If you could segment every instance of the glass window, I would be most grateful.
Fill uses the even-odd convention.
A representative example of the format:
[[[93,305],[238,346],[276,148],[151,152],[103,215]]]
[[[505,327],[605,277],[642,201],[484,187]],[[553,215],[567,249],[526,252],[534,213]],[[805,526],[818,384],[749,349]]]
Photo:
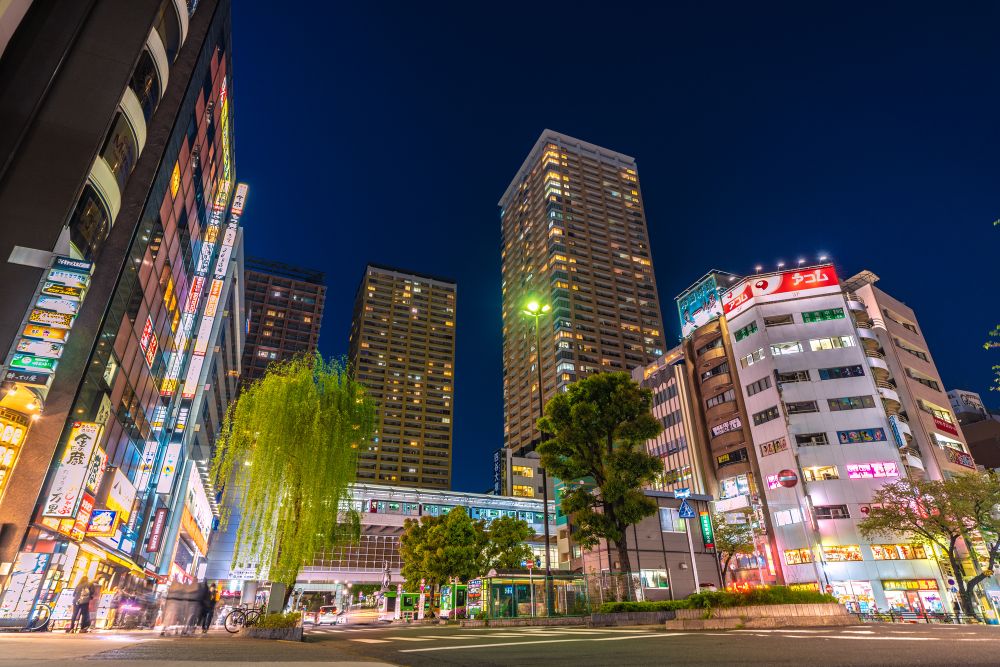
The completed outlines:
[[[123,112],[118,112],[109,134],[101,151],[101,155],[114,175],[121,191],[124,191],[126,181],[134,166],[139,153],[138,143],[134,132]]]
[[[98,249],[108,235],[111,225],[110,213],[94,188],[88,182],[85,186],[70,223],[70,234],[73,245],[80,251],[84,258],[90,260],[94,258]]]
[[[666,532],[685,532],[684,520],[679,518],[679,510],[676,508],[668,508],[659,507],[661,531]]]
[[[830,411],[839,411],[869,408],[875,407],[875,403],[873,397],[868,395],[864,396],[846,397],[828,399],[828,403]]]
[[[727,402],[735,401],[735,391],[731,389],[712,397],[706,400],[706,407],[711,408]]]
[[[518,476],[528,478],[532,478],[534,475],[534,471],[530,466],[513,465],[512,468],[512,474]]]
[[[841,545],[837,546],[823,546],[823,553],[825,560],[831,562],[862,561],[863,559],[859,545]]]
[[[798,434],[795,436],[796,442],[799,446],[814,446],[827,445],[829,442],[826,433],[809,433],[807,434]]]
[[[928,558],[925,546],[921,544],[872,544],[873,560],[905,560],[924,559]]]
[[[836,349],[851,347],[855,346],[855,339],[851,336],[837,336],[814,339],[810,339],[810,347],[812,351],[816,351]]]
[[[745,356],[740,359],[741,366],[745,368],[750,366],[760,361],[764,358],[764,349],[761,348]]]
[[[771,352],[772,356],[776,356],[799,353],[803,351],[803,348],[800,342],[796,341],[790,342],[771,344]]]
[[[801,513],[798,507],[786,510],[776,510],[773,514],[775,526],[779,526],[789,525],[801,522]]]
[[[815,507],[815,517],[818,519],[845,519],[850,518],[849,511],[847,505],[822,505]]]
[[[765,317],[763,318],[765,327],[772,327],[793,324],[793,316],[790,314],[783,314],[785,315],[780,315]]]
[[[701,379],[706,380],[712,377],[725,373],[729,372],[728,362],[724,362],[706,371],[701,374]]]
[[[820,378],[822,380],[840,379],[854,377],[863,377],[865,373],[861,365],[846,366],[818,369]]]
[[[815,466],[803,468],[803,473],[805,480],[809,482],[831,480],[839,479],[839,472],[837,466]]]
[[[160,85],[159,76],[152,58],[148,50],[144,48],[132,74],[129,86],[138,98],[143,111],[144,118],[148,124],[160,98]]]
[[[755,425],[760,425],[777,418],[781,415],[776,405],[767,409],[754,414],[753,419]]]
[[[532,486],[528,485],[513,485],[512,490],[513,496],[518,497],[534,497],[534,490]]]
[[[181,35],[178,17],[173,2],[167,0],[162,3],[159,15],[155,24],[155,28],[163,44],[167,57],[168,63],[173,63],[181,44]]]
[[[811,378],[808,370],[782,372],[776,373],[776,378],[779,385],[798,382],[808,382]]]
[[[845,316],[845,311],[841,308],[834,308],[830,309],[802,312],[802,319],[804,323],[811,323],[829,320],[843,319]]]
[[[716,457],[717,467],[720,468],[748,461],[748,453],[746,448],[742,448]]]
[[[747,395],[750,396],[760,392],[769,388],[771,384],[769,377],[766,376],[746,386]]]
[[[785,404],[786,410],[788,414],[798,414],[818,412],[819,410],[818,405],[816,401],[801,401],[797,402],[790,402]]]
[[[811,563],[813,559],[811,550],[807,548],[785,550],[784,555],[786,564],[792,565],[806,563]]]
[[[668,578],[665,570],[641,570],[641,582],[643,588],[658,588],[665,589],[669,588]]]

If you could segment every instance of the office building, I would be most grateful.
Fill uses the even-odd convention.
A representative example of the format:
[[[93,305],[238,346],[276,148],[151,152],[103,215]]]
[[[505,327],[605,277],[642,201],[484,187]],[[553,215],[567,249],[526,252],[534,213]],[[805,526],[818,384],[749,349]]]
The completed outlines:
[[[451,486],[453,396],[455,352],[456,282],[448,279],[369,263],[357,291],[349,343],[349,358],[357,380],[366,387],[376,403],[376,428],[371,449],[359,454],[358,480],[363,483],[379,483],[447,490]]]
[[[6,298],[0,313],[0,342],[4,347],[2,415],[23,428],[4,453],[0,546],[4,590],[0,606],[0,625],[20,626],[38,603],[62,607],[76,582],[85,574],[106,592],[144,585],[146,578],[192,580],[198,573],[211,521],[211,489],[202,484],[195,457],[205,458],[212,445],[203,416],[211,368],[234,370],[215,356],[224,323],[243,314],[218,315],[219,304],[233,304],[232,256],[239,256],[239,221],[247,188],[234,180],[231,83],[230,6],[227,0],[98,0],[86,3],[30,3],[11,34],[0,62],[0,277]],[[0,22],[8,29],[11,8],[25,7],[17,1],[0,9]]]
[[[284,361],[317,351],[326,291],[324,273],[257,258],[248,258],[244,275],[246,295],[246,310],[249,322],[246,344],[243,349],[241,385],[245,386],[262,377],[268,365],[274,361]]]
[[[855,310],[855,316],[868,317],[867,326],[858,330],[864,336],[871,358],[875,358],[872,369],[879,382],[879,389],[890,408],[894,408],[897,424],[913,442],[910,459],[919,470],[917,474],[936,480],[976,470],[976,465],[953,412],[928,344],[912,308],[875,286],[879,277],[870,271],[862,271],[844,282],[852,307],[862,304],[866,312]]]
[[[534,424],[538,416],[539,389],[536,363],[541,363],[542,398],[548,399],[574,381],[600,371],[626,371],[648,364],[664,353],[665,346],[646,221],[634,158],[545,129],[500,199],[505,433],[504,445],[518,452],[535,448],[539,436]],[[551,308],[539,318],[540,350],[536,350],[535,322],[523,312],[530,299]]]
[[[970,453],[979,467],[994,471],[1000,469],[1000,414],[986,408],[979,394],[968,390],[949,390],[947,394],[952,409],[958,420],[964,438]]]
[[[516,454],[510,448],[502,447],[494,452],[493,463],[493,487],[491,491],[494,495],[501,495],[531,498],[535,497],[542,498],[545,494],[543,483],[542,469],[538,453],[534,451],[522,454]],[[546,476],[548,488],[548,498],[555,498],[554,479]]]

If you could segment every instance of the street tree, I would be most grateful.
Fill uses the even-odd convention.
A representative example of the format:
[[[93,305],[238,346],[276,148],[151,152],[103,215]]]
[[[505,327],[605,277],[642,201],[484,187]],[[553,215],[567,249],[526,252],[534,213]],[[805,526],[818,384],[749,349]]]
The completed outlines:
[[[989,576],[1000,557],[1000,486],[994,474],[970,473],[944,481],[924,480],[902,480],[885,485],[874,493],[868,516],[859,523],[859,529],[866,538],[894,538],[901,534],[935,545],[946,557],[958,588],[963,610],[968,614],[975,614],[973,601],[976,588]],[[964,558],[976,559],[975,545],[980,539],[985,545],[987,564],[986,569],[969,576],[963,565]]]
[[[604,538],[617,551],[619,571],[630,576],[632,569],[626,542],[626,528],[657,512],[657,503],[643,493],[643,488],[653,482],[662,469],[661,460],[646,453],[644,442],[662,432],[662,426],[651,413],[652,393],[636,384],[626,372],[594,374],[571,384],[567,392],[560,393],[548,401],[543,418],[538,421],[539,430],[550,437],[538,449],[543,467],[566,484],[561,503],[564,512],[572,517],[577,541],[585,548],[594,547]]]
[[[730,566],[733,559],[739,555],[754,555],[756,548],[752,524],[752,512],[748,510],[743,510],[741,519],[733,522],[728,521],[726,515],[717,512],[713,517],[714,533],[716,550],[721,562],[723,585],[725,585],[727,576],[730,572]]]
[[[217,444],[212,473],[217,488],[223,488],[220,517],[224,527],[238,504],[240,516],[233,562],[256,567],[258,574],[286,585],[286,601],[303,563],[320,553],[357,539],[360,525],[359,514],[347,508],[349,486],[355,479],[357,450],[368,445],[374,427],[374,405],[364,388],[351,377],[343,364],[313,355],[270,365],[264,377],[245,388],[228,410]]]
[[[535,532],[526,521],[512,517],[504,516],[493,520],[488,526],[486,547],[484,555],[486,570],[493,569],[514,569],[521,568],[523,562],[534,559],[533,553],[527,542],[535,537]]]

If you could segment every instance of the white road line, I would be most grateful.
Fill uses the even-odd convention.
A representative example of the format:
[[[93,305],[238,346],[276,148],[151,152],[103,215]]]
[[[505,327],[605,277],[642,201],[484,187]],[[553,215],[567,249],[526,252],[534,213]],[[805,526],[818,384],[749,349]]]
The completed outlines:
[[[417,637],[392,636],[393,637],[387,637],[388,640],[403,641],[415,641],[418,642],[427,641],[431,640],[427,638]]]
[[[362,638],[351,639],[351,641],[366,643],[388,643],[389,640],[382,639]]]
[[[904,637],[865,636],[849,635],[829,635],[824,638],[840,639],[863,640],[877,640],[900,641],[936,641],[940,638],[934,637],[920,637],[916,636]],[[814,637],[808,637],[811,639]]]
[[[634,635],[602,638],[582,637],[555,639],[545,639],[536,641],[502,642],[485,644],[446,646],[399,650],[403,653],[456,650],[510,646],[544,644],[561,643],[585,641],[609,641],[646,638],[667,638],[685,635],[690,633],[652,633],[643,635]]]
[[[856,634],[860,634],[871,635],[875,632],[871,630],[843,630],[844,633]]]

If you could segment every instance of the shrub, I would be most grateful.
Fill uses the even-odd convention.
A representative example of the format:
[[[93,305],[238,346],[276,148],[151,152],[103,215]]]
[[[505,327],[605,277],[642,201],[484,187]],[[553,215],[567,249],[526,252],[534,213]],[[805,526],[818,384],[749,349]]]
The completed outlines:
[[[672,611],[672,610],[689,608],[690,605],[687,600],[669,600],[665,601],[629,602],[609,602],[601,605],[598,612],[603,614],[616,613],[643,612],[649,612]]]
[[[600,606],[599,613],[654,612],[682,609],[704,609],[709,610],[713,608],[763,605],[828,603],[837,601],[834,596],[816,591],[795,590],[782,586],[773,586],[765,588],[756,588],[746,592],[710,591],[694,594],[682,600],[647,602],[608,602]]]
[[[288,613],[274,613],[263,616],[253,627],[262,629],[284,629],[298,627],[301,615],[297,612],[290,612]]]

